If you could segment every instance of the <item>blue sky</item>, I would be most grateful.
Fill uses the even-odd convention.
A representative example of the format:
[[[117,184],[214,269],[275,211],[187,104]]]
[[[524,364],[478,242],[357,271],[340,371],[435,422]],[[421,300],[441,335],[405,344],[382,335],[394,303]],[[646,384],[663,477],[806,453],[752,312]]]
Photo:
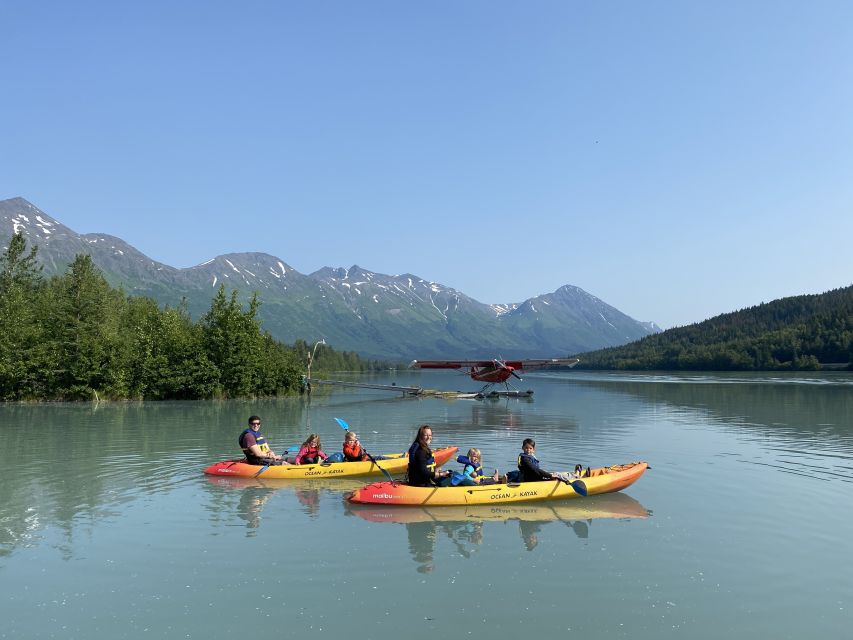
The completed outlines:
[[[0,131],[0,198],[23,196],[77,232],[103,232],[121,237],[154,259],[185,268],[226,252],[263,251],[279,257],[301,272],[354,264],[389,275],[408,272],[456,288],[485,303],[515,302],[572,283],[637,319],[674,327],[788,295],[818,292],[853,283],[853,4],[846,2],[605,2],[393,1],[231,2],[7,2],[0,5]]]

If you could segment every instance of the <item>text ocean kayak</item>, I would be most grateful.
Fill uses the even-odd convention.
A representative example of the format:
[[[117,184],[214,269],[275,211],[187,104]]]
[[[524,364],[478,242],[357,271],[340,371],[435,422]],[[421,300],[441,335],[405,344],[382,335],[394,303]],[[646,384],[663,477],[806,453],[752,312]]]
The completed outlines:
[[[348,497],[351,502],[365,504],[398,505],[460,505],[512,503],[576,498],[581,496],[572,485],[559,480],[511,484],[503,483],[478,486],[416,487],[396,482],[382,482],[370,484],[352,492]],[[647,462],[634,462],[627,464],[591,469],[589,477],[580,478],[589,496],[619,491],[634,483],[648,467]]]
[[[377,460],[378,465],[371,461],[309,464],[303,465],[260,466],[247,464],[244,459],[218,462],[204,469],[204,473],[209,475],[250,478],[256,477],[282,479],[335,478],[370,475],[379,475],[386,471],[391,474],[404,474],[408,466],[408,455],[401,453],[394,454],[386,454]],[[458,451],[456,446],[434,450],[434,455],[437,466],[445,463]]]

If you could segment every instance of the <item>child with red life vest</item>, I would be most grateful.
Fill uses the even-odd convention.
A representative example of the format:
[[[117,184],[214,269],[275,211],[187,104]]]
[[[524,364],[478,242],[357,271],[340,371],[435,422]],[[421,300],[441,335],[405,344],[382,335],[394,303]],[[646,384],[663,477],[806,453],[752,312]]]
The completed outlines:
[[[342,449],[345,461],[351,462],[367,460],[368,458],[367,454],[361,446],[356,433],[349,430],[346,434]]]
[[[318,434],[310,434],[299,450],[296,456],[295,464],[314,464],[323,461],[328,457],[321,449],[321,442]]]

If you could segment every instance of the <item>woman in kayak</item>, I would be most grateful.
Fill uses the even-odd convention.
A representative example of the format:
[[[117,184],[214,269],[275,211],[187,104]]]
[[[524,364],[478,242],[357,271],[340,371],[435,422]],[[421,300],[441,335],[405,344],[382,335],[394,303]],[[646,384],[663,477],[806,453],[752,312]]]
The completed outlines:
[[[555,474],[541,469],[539,465],[539,461],[535,456],[535,440],[528,438],[523,441],[522,450],[518,457],[518,468],[521,482],[547,481],[547,480],[562,479]]]
[[[368,458],[367,454],[361,446],[356,433],[352,431],[348,431],[346,434],[342,449],[345,461],[352,462],[367,460]]]
[[[430,426],[425,424],[420,426],[415,439],[408,451],[409,461],[407,475],[407,484],[414,486],[439,486],[439,481],[451,476],[453,472],[438,469],[430,446],[432,438],[432,430]]]
[[[314,464],[323,461],[328,457],[321,449],[321,442],[318,434],[310,434],[299,450],[294,463],[298,465],[305,464]]]
[[[239,438],[239,445],[245,454],[248,464],[257,465],[284,465],[289,464],[281,456],[277,455],[272,451],[267,443],[265,438],[260,432],[261,419],[257,416],[252,415],[248,420],[248,428],[243,431]]]

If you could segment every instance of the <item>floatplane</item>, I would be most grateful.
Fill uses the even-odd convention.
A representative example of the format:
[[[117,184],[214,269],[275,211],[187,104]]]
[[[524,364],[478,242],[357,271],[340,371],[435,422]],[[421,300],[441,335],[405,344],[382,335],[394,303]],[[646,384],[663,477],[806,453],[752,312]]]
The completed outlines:
[[[303,389],[310,394],[312,385],[329,385],[389,391],[408,396],[443,397],[449,399],[478,399],[503,397],[530,398],[534,394],[532,389],[522,390],[510,388],[510,378],[522,379],[518,372],[533,370],[568,368],[574,367],[580,361],[576,358],[565,358],[506,360],[501,359],[479,360],[415,360],[410,363],[409,368],[422,369],[441,369],[464,370],[465,375],[476,381],[486,383],[479,391],[470,392],[427,389],[416,386],[398,386],[395,382],[389,385],[331,380],[312,378],[310,374],[311,358],[309,354],[308,376],[303,377]],[[504,389],[494,389],[495,385],[504,385]]]
[[[463,370],[473,380],[486,383],[474,396],[481,398],[486,397],[530,397],[534,394],[532,389],[524,390],[510,389],[510,377],[522,380],[517,372],[528,370],[574,367],[580,360],[576,358],[552,358],[547,359],[505,360],[500,359],[484,360],[414,360],[409,366],[410,368]],[[505,389],[497,390],[492,387],[503,383]]]

